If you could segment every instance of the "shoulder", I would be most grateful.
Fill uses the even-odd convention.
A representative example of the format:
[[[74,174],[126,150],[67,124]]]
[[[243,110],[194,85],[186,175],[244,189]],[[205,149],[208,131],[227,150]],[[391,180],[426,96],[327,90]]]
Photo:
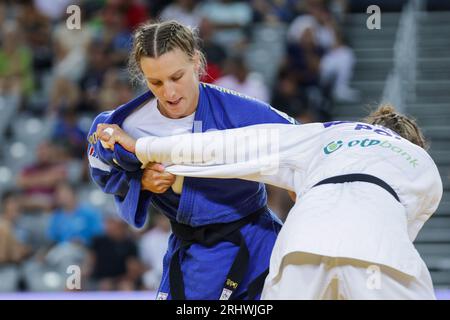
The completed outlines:
[[[101,121],[106,121],[114,112],[114,110],[110,110],[108,111],[104,111],[97,115],[94,119],[93,123],[97,124],[98,123],[103,122]]]
[[[288,123],[295,124],[296,122],[293,118],[282,112],[274,108],[269,104],[252,97],[243,94],[230,89],[211,84],[202,83],[202,87],[205,91],[208,97],[211,108],[214,109],[221,107],[223,112],[232,118],[237,120],[240,122],[240,126],[250,125],[260,123]]]
[[[201,82],[202,89],[203,89],[209,94],[210,94],[226,98],[235,99],[243,99],[245,100],[261,102],[254,98],[248,96],[239,92],[237,92],[231,89],[226,88],[216,84],[206,83]],[[228,81],[223,81],[226,82]]]
[[[236,91],[216,85],[210,84],[202,83],[202,86],[208,96],[208,97],[212,99],[211,103],[213,103],[215,108],[216,106],[215,102],[220,101],[220,105],[221,105],[227,108],[232,108],[237,110],[235,111],[249,111],[254,112],[256,108],[261,111],[268,110],[272,107],[264,102]]]

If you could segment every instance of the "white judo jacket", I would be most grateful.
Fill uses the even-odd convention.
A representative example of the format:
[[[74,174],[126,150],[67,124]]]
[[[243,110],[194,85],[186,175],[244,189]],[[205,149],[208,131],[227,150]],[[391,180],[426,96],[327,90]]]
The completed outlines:
[[[269,280],[277,275],[284,256],[293,252],[305,252],[333,257],[353,258],[384,265],[415,277],[420,273],[422,260],[412,243],[425,222],[437,209],[443,190],[441,178],[433,160],[425,150],[401,137],[389,129],[364,123],[335,121],[327,123],[314,123],[297,126],[278,124],[265,124],[235,129],[157,138],[147,137],[137,139],[136,154],[143,164],[151,161],[174,164],[165,169],[176,175],[215,178],[239,178],[271,184],[297,193],[297,200],[288,217],[276,242],[271,258]],[[383,180],[393,188],[399,197],[400,202],[380,186],[365,182],[356,182],[313,186],[322,180],[334,176],[353,173],[370,174]]]

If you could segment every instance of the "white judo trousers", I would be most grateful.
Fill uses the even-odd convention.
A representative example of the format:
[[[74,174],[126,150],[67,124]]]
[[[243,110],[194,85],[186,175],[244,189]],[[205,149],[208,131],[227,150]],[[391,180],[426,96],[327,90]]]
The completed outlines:
[[[418,232],[437,208],[442,196],[442,182],[436,166],[425,150],[400,137],[391,130],[378,126],[352,122],[337,122],[328,124],[315,123],[298,126],[292,125],[267,124],[229,130],[162,138],[148,137],[137,139],[136,154],[143,164],[151,161],[174,163],[165,170],[176,175],[213,178],[239,178],[271,184],[297,193],[297,200],[279,234],[270,259],[270,269],[263,291],[262,299],[435,299],[429,271],[413,244]],[[318,182],[330,177],[355,173],[375,176],[389,185],[397,195],[399,200],[379,185],[361,181],[315,186]],[[278,169],[270,174],[267,169],[269,163],[276,163]],[[268,134],[249,134],[249,130],[263,131]]]
[[[380,187],[363,182],[352,182],[335,185],[322,185],[312,189],[313,194],[297,200],[297,204],[290,212],[276,242],[271,259],[270,273],[266,280],[262,295],[263,300],[318,299],[354,299],[363,300],[382,299],[386,300],[397,299],[435,299],[431,276],[425,264],[407,236],[404,210],[394,197]],[[373,198],[374,205],[370,205],[370,194]],[[412,265],[415,271],[413,275],[410,271]]]
[[[335,258],[306,253],[297,252],[286,256],[280,270],[279,278],[266,283],[262,295],[262,300],[401,300],[435,300],[431,277],[426,266],[422,260],[422,271],[419,277],[411,277],[396,270],[382,265],[375,265],[369,262],[345,258]]]

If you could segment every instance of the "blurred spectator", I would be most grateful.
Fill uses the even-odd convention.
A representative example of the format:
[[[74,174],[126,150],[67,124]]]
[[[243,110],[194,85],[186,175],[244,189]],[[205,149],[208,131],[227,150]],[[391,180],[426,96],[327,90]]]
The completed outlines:
[[[128,226],[117,215],[111,215],[106,218],[105,227],[105,235],[99,236],[94,238],[90,247],[90,251],[85,265],[86,275],[90,277],[92,289],[104,291],[117,290],[134,290],[140,287],[140,279],[144,268],[138,259],[138,248],[134,241],[130,236]]]
[[[165,0],[148,0],[144,1],[148,4],[150,15],[154,18],[160,15],[163,9],[167,6],[168,2],[172,2],[172,0],[169,1]]]
[[[57,141],[61,144],[65,146],[68,150],[72,158],[76,158],[81,160],[84,154],[85,150],[87,146],[86,140],[87,132],[81,129],[79,125],[76,111],[72,109],[65,109],[61,111],[53,129],[52,140]]]
[[[48,235],[51,240],[58,244],[65,242],[77,242],[85,245],[89,244],[93,237],[103,232],[103,228],[100,213],[94,210],[88,206],[78,201],[76,191],[73,186],[66,182],[63,182],[58,185],[56,192],[56,200],[58,209],[53,213],[49,224]]]
[[[0,264],[13,263],[17,263],[24,259],[30,250],[25,244],[24,240],[23,230],[19,229],[17,222],[21,214],[20,201],[18,195],[13,192],[5,192],[2,196],[0,218]]]
[[[13,22],[7,22],[2,27],[2,45],[0,48],[0,92],[13,92],[23,97],[29,96],[33,90],[32,55],[27,45],[23,43],[22,33],[17,24]]]
[[[345,19],[345,17],[349,9],[350,5],[349,1],[347,0],[331,0],[329,4],[329,10],[339,23],[343,23]]]
[[[57,77],[54,81],[50,95],[50,99],[48,108],[47,113],[51,116],[57,116],[61,112],[68,110],[76,110],[80,102],[81,96],[80,89],[75,82],[63,77]]]
[[[331,48],[335,42],[335,31],[336,25],[331,15],[320,1],[306,1],[306,12],[297,17],[290,25],[288,31],[288,41],[292,43],[297,43],[303,36],[304,32],[308,31],[312,33],[310,36],[317,47],[325,51]]]
[[[225,69],[226,75],[218,79],[215,84],[241,93],[265,102],[269,102],[269,92],[261,77],[255,73],[250,73],[246,64],[242,56],[236,56],[231,58],[227,61]]]
[[[66,15],[66,11],[68,6],[72,4],[78,4],[80,0],[60,0],[56,1],[50,0],[33,0],[33,3],[37,10],[54,21],[58,21],[63,19]]]
[[[101,87],[99,95],[100,111],[110,110],[116,106],[123,104],[129,101],[133,98],[134,93],[127,78],[121,75],[117,69],[109,69],[105,75],[102,87]]]
[[[163,269],[163,259],[167,250],[169,237],[171,233],[171,228],[169,219],[155,209],[151,214],[151,218],[153,222],[153,226],[141,237],[139,244],[139,255],[141,260],[147,269],[143,276],[143,280],[145,288],[151,290],[157,290],[161,280]]]
[[[29,211],[49,211],[54,208],[55,202],[55,196],[56,186],[67,178],[67,169],[63,158],[59,155],[56,147],[49,142],[45,141],[37,147],[37,158],[35,163],[23,169],[20,173],[17,182],[18,186],[23,190],[23,197],[21,200],[24,210]]]
[[[329,103],[333,100],[351,100],[355,92],[350,87],[354,55],[338,35],[335,19],[342,23],[348,0],[163,0],[96,0],[82,1],[27,0],[22,1],[0,1],[0,94],[3,104],[0,128],[6,146],[12,142],[27,142],[34,133],[19,135],[10,124],[14,116],[29,119],[18,107],[21,101],[26,110],[40,115],[51,140],[40,144],[36,150],[36,159],[31,165],[21,168],[15,157],[7,157],[2,165],[11,170],[11,178],[16,174],[21,193],[4,195],[0,218],[0,290],[64,290],[67,266],[85,260],[91,269],[81,270],[93,279],[92,289],[111,290],[157,289],[161,275],[163,256],[166,250],[170,229],[169,222],[164,216],[153,214],[150,229],[137,241],[126,225],[116,217],[106,219],[106,234],[91,238],[103,230],[98,213],[78,201],[77,193],[68,183],[79,182],[86,141],[85,128],[89,128],[93,114],[112,109],[132,99],[135,94],[123,69],[130,49],[132,29],[149,18],[174,19],[198,29],[202,47],[207,59],[206,74],[201,80],[229,88],[264,101],[271,99],[271,105],[305,123],[329,118]],[[251,39],[252,31],[259,27],[251,22],[273,25],[278,30],[288,28],[287,52],[276,79],[265,79],[274,86],[268,89],[261,78],[249,71],[241,56],[250,43],[252,53],[262,49],[261,41],[266,41],[270,50],[271,32],[265,39]],[[292,203],[285,192],[268,186],[268,203],[283,220]],[[71,3],[81,6],[81,29],[69,30],[66,25],[66,9]],[[279,54],[274,54],[274,66],[280,64]],[[88,178],[87,161],[84,157],[84,174]],[[91,254],[86,261],[87,246]]]
[[[194,10],[196,6],[199,1],[197,0],[175,0],[173,3],[168,5],[162,12],[160,16],[160,20],[175,20],[185,25],[195,28],[199,27],[201,19],[200,15]]]
[[[295,0],[253,0],[251,1],[254,12],[254,22],[259,23],[267,23],[271,24],[276,23],[290,23],[295,17],[296,12],[295,9],[295,3],[299,2]]]
[[[298,88],[300,97],[303,97],[309,115],[312,116],[312,121],[328,121],[330,116],[329,110],[323,111],[327,106],[326,94],[320,87],[319,76],[320,78],[319,69],[322,51],[315,43],[311,28],[303,32],[298,44],[288,44],[287,56],[280,69],[295,75],[296,88]],[[294,92],[292,92],[291,97]]]
[[[202,19],[199,28],[199,35],[202,40],[200,45],[205,56],[207,60],[206,65],[206,74],[202,77],[201,81],[209,83],[213,82],[222,76],[223,72],[224,64],[227,55],[226,51],[223,46],[216,42],[213,36],[214,32],[214,26],[210,21],[206,19]]]
[[[145,1],[139,0],[118,0],[121,10],[124,12],[125,24],[126,28],[130,31],[134,30],[139,25],[147,21],[150,17],[148,13],[149,11],[148,6]],[[109,1],[112,2],[114,1]]]
[[[323,53],[320,47],[316,44],[312,29],[308,28],[302,34],[297,43],[288,44],[287,53],[287,60],[284,65],[285,68],[288,68],[297,72],[297,81],[299,85],[307,87],[308,86],[319,86],[319,70],[320,60]]]
[[[288,32],[288,39],[287,58],[284,63],[283,68],[295,70],[297,77],[297,84],[306,100],[310,120],[323,122],[331,120],[332,104],[331,92],[335,83],[331,81],[321,81],[320,74],[321,60],[324,54],[333,48],[336,44],[336,26],[329,13],[326,9],[321,1],[306,1],[307,14],[300,15],[292,24]]]
[[[99,34],[97,34],[97,41],[100,40],[108,51],[109,61],[113,66],[119,67],[123,67],[126,65],[128,54],[131,49],[131,45],[132,41],[131,36],[131,32],[127,27],[126,6],[123,5],[122,1],[109,1],[101,12],[101,26]]]
[[[200,3],[198,7],[199,13],[202,18],[207,19],[214,25],[214,37],[216,41],[225,47],[231,53],[239,52],[241,50],[246,46],[249,40],[249,29],[251,21],[252,21],[253,13],[249,3],[244,1],[228,0],[212,0]]]
[[[272,96],[271,105],[293,117],[302,123],[314,122],[314,117],[309,109],[308,103],[305,92],[298,86],[297,77],[294,71],[284,68],[279,73]]]
[[[332,49],[324,55],[320,63],[320,79],[322,87],[330,87],[333,99],[339,102],[357,102],[360,97],[359,93],[357,90],[350,88],[350,81],[352,77],[353,69],[355,62],[355,57],[353,51],[347,46],[344,43],[341,35],[336,36],[336,42]]]
[[[53,53],[51,43],[51,24],[49,19],[38,10],[37,10],[32,1],[25,1],[22,6],[17,18],[19,25],[23,28],[24,36],[32,52],[34,80],[36,90],[47,89],[43,87],[44,76],[49,73],[53,64]]]
[[[110,58],[108,54],[108,50],[102,42],[98,41],[92,43],[89,48],[88,63],[87,71],[82,78],[80,82],[80,87],[82,94],[81,102],[79,108],[81,111],[88,111],[92,113],[96,113],[99,107],[99,95],[101,87],[102,87],[105,74],[111,66]]]
[[[53,30],[53,40],[55,57],[53,75],[57,78],[62,77],[77,83],[85,73],[86,63],[87,50],[93,37],[93,30],[85,23],[81,20],[81,25],[80,29],[68,29],[66,23],[63,19]]]
[[[20,277],[20,272],[16,265],[23,261],[30,252],[30,250],[24,243],[17,225],[17,221],[20,215],[20,204],[19,199],[14,192],[6,192],[2,195],[0,213],[0,292],[11,291],[17,291]]]

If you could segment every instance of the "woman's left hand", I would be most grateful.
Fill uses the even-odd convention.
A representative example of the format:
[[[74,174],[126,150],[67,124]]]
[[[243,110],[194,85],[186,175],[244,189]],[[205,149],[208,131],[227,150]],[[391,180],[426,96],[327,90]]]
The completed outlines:
[[[121,145],[125,149],[130,152],[135,153],[136,140],[130,136],[121,128],[115,124],[104,124],[102,123],[97,125],[97,131],[96,131],[98,139],[101,141],[103,146],[108,149],[114,150],[114,144],[117,143]]]

